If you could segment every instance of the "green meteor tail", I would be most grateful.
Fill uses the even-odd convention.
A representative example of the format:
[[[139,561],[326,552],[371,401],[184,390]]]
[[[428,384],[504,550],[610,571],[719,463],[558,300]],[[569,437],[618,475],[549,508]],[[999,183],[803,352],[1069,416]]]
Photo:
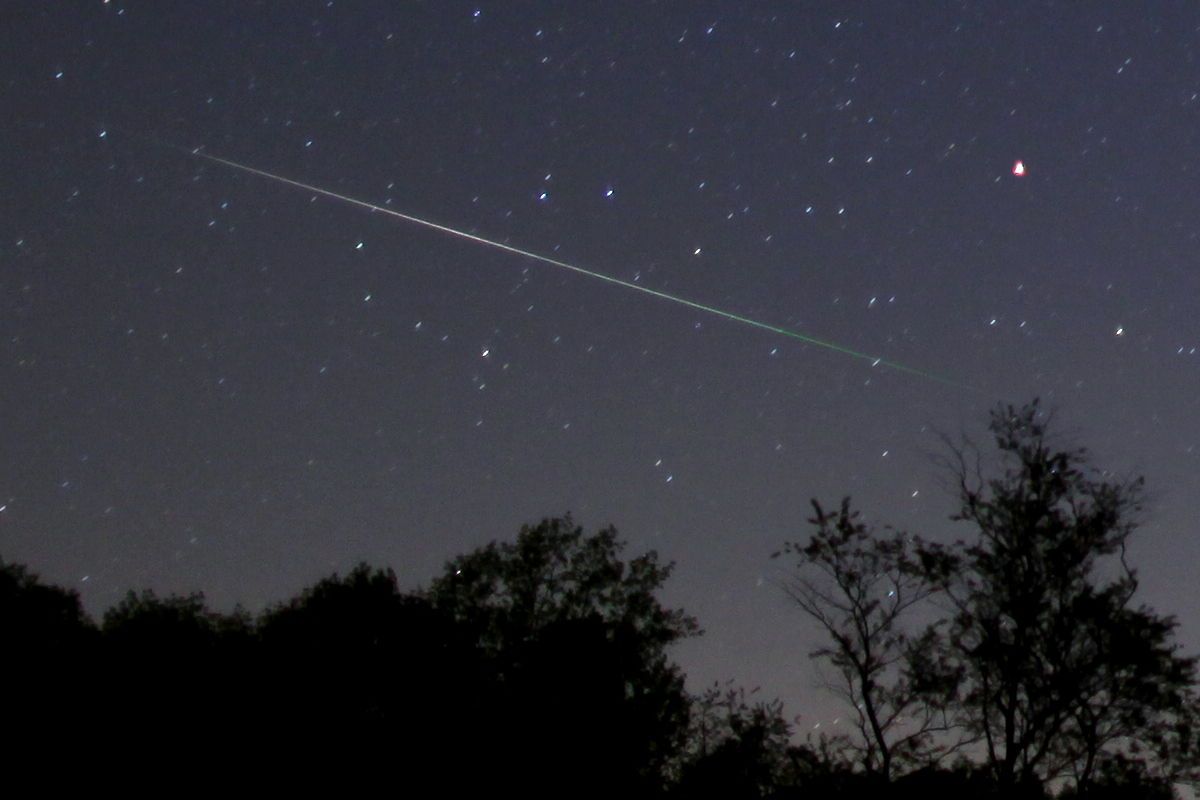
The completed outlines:
[[[861,352],[845,346],[710,306],[599,272],[587,269],[534,252],[519,248],[362,200],[288,178],[230,160],[195,150],[182,151],[190,155],[376,212],[384,214],[421,226],[606,282],[633,290],[729,320],[788,337],[818,347],[868,362],[872,364],[958,388],[972,390],[971,385],[893,361]]]

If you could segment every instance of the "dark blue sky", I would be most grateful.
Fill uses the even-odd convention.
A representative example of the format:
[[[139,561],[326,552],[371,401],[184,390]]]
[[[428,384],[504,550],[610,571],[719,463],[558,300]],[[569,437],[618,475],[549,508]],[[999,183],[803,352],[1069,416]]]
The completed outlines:
[[[1192,3],[817,3],[95,2],[16,5],[3,11],[0,251],[0,553],[74,589],[98,612],[131,587],[207,592],[214,605],[258,608],[359,559],[393,566],[408,587],[430,580],[447,557],[569,509],[588,529],[613,522],[637,551],[652,547],[679,564],[668,597],[699,617],[708,634],[678,651],[696,686],[726,676],[781,697],[811,725],[838,715],[806,661],[815,636],[773,583],[783,573],[767,556],[785,540],[805,537],[810,496],[832,504],[848,493],[869,518],[941,540],[971,533],[947,521],[955,505],[932,458],[942,451],[936,429],[978,437],[994,403],[1043,397],[1069,441],[1089,446],[1099,467],[1146,476],[1153,501],[1132,550],[1148,603],[1181,617],[1183,644],[1196,650],[1200,403],[1200,191],[1200,10]],[[970,389],[905,374],[389,218],[185,155],[155,141],[208,152],[946,377]]]

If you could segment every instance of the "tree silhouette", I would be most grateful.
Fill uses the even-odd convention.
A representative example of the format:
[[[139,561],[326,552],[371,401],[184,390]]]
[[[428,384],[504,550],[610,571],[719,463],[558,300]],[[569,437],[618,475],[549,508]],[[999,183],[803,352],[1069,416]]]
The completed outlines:
[[[957,720],[984,741],[987,760],[1002,791],[1037,785],[1066,775],[1086,794],[1097,766],[1123,746],[1150,747],[1163,767],[1175,769],[1176,743],[1162,733],[1187,709],[1195,661],[1179,656],[1171,640],[1175,622],[1130,605],[1138,582],[1123,558],[1141,503],[1142,481],[1116,482],[1088,467],[1086,451],[1054,447],[1048,438],[1046,419],[1036,402],[1020,408],[1001,407],[993,413],[990,427],[1000,456],[1001,474],[987,479],[980,459],[964,447],[951,451],[961,508],[954,518],[970,523],[979,534],[976,541],[947,548],[924,545],[921,555],[930,579],[939,582],[953,610],[949,628],[929,636],[942,647],[925,662],[929,672],[957,678]],[[1117,571],[1117,577],[1104,581],[1102,567]]]
[[[0,646],[4,651],[5,691],[4,715],[10,741],[9,755],[15,764],[27,748],[36,751],[64,737],[61,722],[80,712],[82,703],[87,697],[87,689],[78,677],[78,667],[91,652],[97,632],[94,626],[84,613],[77,593],[43,583],[22,565],[5,562],[0,558]]]
[[[208,609],[203,597],[131,592],[107,612],[99,629],[85,616],[76,593],[45,585],[22,566],[0,562],[0,640],[13,651],[4,718],[21,743],[8,754],[22,764],[39,754],[63,765],[187,776],[189,782],[245,777],[306,788],[334,776],[355,785],[385,774],[438,795],[802,798],[821,797],[1044,798],[1050,786],[1065,800],[1080,798],[1166,800],[1179,780],[1197,779],[1196,661],[1177,652],[1174,620],[1134,602],[1138,579],[1123,557],[1140,505],[1141,481],[1117,482],[1088,466],[1085,452],[1053,447],[1037,405],[999,410],[991,418],[1002,470],[992,478],[966,447],[953,449],[962,520],[976,528],[977,539],[944,546],[865,525],[846,500],[833,512],[816,504],[811,538],[784,548],[798,562],[791,597],[826,630],[830,644],[815,653],[837,668],[842,694],[860,713],[857,740],[823,737],[796,744],[778,702],[750,704],[744,691],[719,685],[692,698],[668,652],[672,644],[699,632],[695,619],[656,598],[672,569],[652,551],[628,560],[614,528],[587,534],[567,516],[524,527],[513,543],[491,543],[452,560],[426,591],[401,592],[394,573],[362,564],[343,576],[333,574],[253,619],[241,609],[225,615]],[[907,615],[927,600],[945,617],[913,637]],[[941,757],[963,741],[977,744],[983,760],[945,766]],[[964,737],[943,736],[947,719]]]
[[[451,561],[426,594],[435,607],[469,630],[489,664],[496,691],[489,721],[497,741],[491,764],[503,782],[529,790],[547,791],[583,776],[594,791],[641,793],[662,785],[666,768],[686,734],[687,702],[681,673],[666,655],[669,644],[699,631],[695,621],[681,611],[664,608],[654,595],[672,571],[651,551],[626,562],[619,557],[624,546],[611,526],[588,536],[568,516],[523,527],[514,543],[493,543]]]
[[[272,711],[276,718],[297,725],[371,726],[394,715],[407,693],[400,668],[409,640],[407,609],[411,601],[400,592],[394,574],[361,564],[343,578],[335,574],[304,590],[297,598],[267,610],[259,619],[258,630],[268,662],[268,673],[277,676],[271,694],[279,705]],[[299,695],[305,698],[301,705],[294,701]]]
[[[0,631],[3,631],[4,644],[8,652],[24,652],[28,658],[38,652],[57,651],[79,647],[94,632],[94,626],[84,613],[77,593],[41,583],[38,577],[19,564],[6,563],[0,558]]]
[[[945,737],[936,736],[948,729],[944,703],[946,684],[932,681],[928,672],[914,679],[913,663],[928,642],[912,639],[905,628],[906,616],[936,593],[937,585],[921,568],[914,555],[919,542],[903,532],[889,530],[882,538],[862,522],[846,498],[836,512],[827,511],[814,500],[815,516],[808,521],[817,528],[806,542],[788,543],[775,557],[786,554],[796,557],[796,573],[783,587],[789,598],[822,628],[830,643],[812,652],[811,657],[829,661],[839,676],[828,685],[847,705],[856,722],[856,735],[845,737],[844,744],[853,751],[864,770],[890,783],[898,761],[913,769],[934,762],[951,749]]]
[[[920,800],[961,800],[968,797],[977,800],[998,797],[997,787],[986,769],[981,769],[974,763],[961,757],[957,762],[949,766],[931,765],[908,773],[895,780],[886,795],[890,798]],[[1020,796],[1024,800],[1045,800],[1046,795],[1039,787]],[[1014,796],[1010,791],[1008,798]]]
[[[220,739],[236,742],[242,727],[238,723],[252,713],[255,694],[246,676],[247,658],[253,646],[252,622],[242,611],[227,616],[208,610],[202,594],[160,596],[148,590],[139,593],[131,592],[104,614],[98,651],[92,667],[97,674],[100,691],[87,703],[96,718],[105,720],[113,741],[138,742],[144,758],[164,765],[182,765]]]
[[[161,598],[150,589],[138,593],[129,591],[123,599],[104,614],[102,628],[105,640],[126,651],[136,651],[143,656],[153,652],[170,652],[191,657],[199,657],[237,639],[244,641],[252,635],[252,620],[240,609],[228,616],[208,610],[203,593]]]
[[[1103,758],[1100,762],[1094,778],[1085,786],[1070,787],[1059,795],[1059,800],[1079,800],[1084,797],[1090,800],[1175,800],[1176,796],[1171,780],[1149,774],[1143,761],[1130,758],[1120,754]]]
[[[705,798],[709,797],[754,798],[772,796],[783,788],[796,785],[799,779],[795,748],[790,744],[791,727],[783,717],[782,706],[778,701],[749,704],[743,689],[717,684],[692,698],[688,740],[671,794],[671,798]]]
[[[401,591],[392,570],[375,570],[362,563],[343,577],[336,574],[321,580],[288,602],[269,609],[259,618],[258,630],[261,639],[259,713],[279,739],[288,742],[293,757],[297,753],[336,763],[389,763],[416,783],[448,786],[458,773],[455,766],[474,757],[480,749],[477,733],[480,716],[488,709],[488,681],[466,632],[422,597]]]

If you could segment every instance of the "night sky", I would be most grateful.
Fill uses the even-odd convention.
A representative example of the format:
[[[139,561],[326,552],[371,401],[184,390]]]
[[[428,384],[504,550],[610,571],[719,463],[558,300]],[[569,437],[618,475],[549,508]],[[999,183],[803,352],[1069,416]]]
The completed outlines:
[[[839,714],[806,658],[818,638],[775,584],[784,574],[770,552],[808,533],[809,497],[833,504],[848,493],[869,518],[943,541],[971,532],[955,526],[936,431],[982,438],[989,408],[1041,396],[1068,441],[1089,447],[1098,466],[1147,478],[1152,501],[1131,551],[1149,604],[1180,616],[1183,645],[1200,647],[1197,520],[1200,456],[1200,9],[1193,3],[452,2],[92,2],[5,4],[0,24],[0,554],[78,592],[96,614],[133,588],[206,593],[213,607],[258,609],[358,560],[393,566],[406,589],[428,582],[451,556],[568,510],[589,530],[612,522],[631,545],[678,562],[665,598],[698,616],[707,634],[675,651],[695,688],[726,677],[784,699],[804,731]],[[195,149],[883,359],[853,357],[190,156]]]

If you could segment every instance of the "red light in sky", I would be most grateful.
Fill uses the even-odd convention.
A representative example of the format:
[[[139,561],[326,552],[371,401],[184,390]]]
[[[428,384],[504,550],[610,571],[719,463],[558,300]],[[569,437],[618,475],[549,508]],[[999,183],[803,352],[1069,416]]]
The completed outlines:
[[[1017,177],[1024,176],[1026,172],[1026,168],[1022,160],[1017,160],[1012,167],[1012,174]]]

